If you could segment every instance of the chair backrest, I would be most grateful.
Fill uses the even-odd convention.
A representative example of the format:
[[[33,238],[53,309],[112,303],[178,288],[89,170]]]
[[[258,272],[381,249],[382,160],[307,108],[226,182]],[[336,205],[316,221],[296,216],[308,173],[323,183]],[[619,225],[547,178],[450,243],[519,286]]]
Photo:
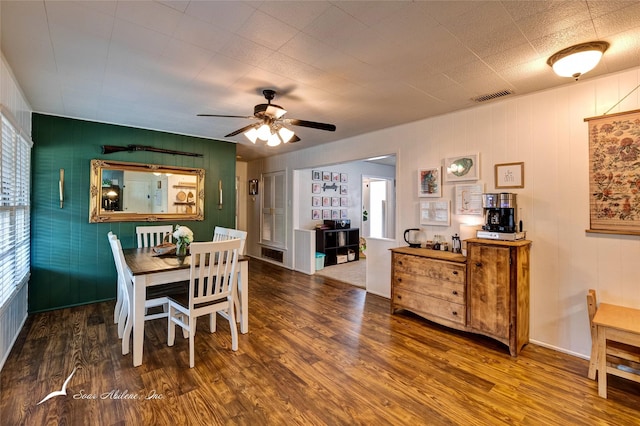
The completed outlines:
[[[216,226],[214,230],[213,241],[225,241],[231,239],[240,239],[241,243],[240,247],[239,254],[244,255],[245,253],[245,245],[247,234],[247,232],[245,231],[217,226]]]
[[[121,244],[119,240],[116,235],[109,231],[108,235],[109,241],[114,259],[115,264],[118,275],[118,283],[126,283],[127,275],[125,267],[126,262],[125,262]]]
[[[195,305],[224,299],[231,300],[236,286],[238,273],[237,266],[240,247],[241,243],[239,239],[213,242],[194,242],[190,244],[191,260],[189,290],[189,308],[193,309]]]
[[[589,321],[591,333],[592,342],[595,342],[597,338],[597,331],[596,327],[593,323],[594,317],[597,311],[597,304],[596,293],[594,289],[589,289],[587,296],[587,302]]]
[[[158,245],[162,243],[166,234],[173,234],[173,229],[172,225],[161,225],[159,226],[137,226],[136,228],[137,242],[138,248],[149,247],[153,247]]]

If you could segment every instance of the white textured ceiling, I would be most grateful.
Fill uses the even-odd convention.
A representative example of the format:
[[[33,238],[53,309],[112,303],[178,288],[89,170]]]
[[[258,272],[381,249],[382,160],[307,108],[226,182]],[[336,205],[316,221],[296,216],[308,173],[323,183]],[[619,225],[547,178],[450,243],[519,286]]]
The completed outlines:
[[[238,142],[238,155],[247,160],[321,144],[472,106],[474,97],[508,89],[519,95],[568,83],[567,79],[557,77],[545,62],[555,51],[583,41],[604,40],[612,44],[601,63],[583,79],[640,65],[640,1],[296,1],[2,1],[0,5],[2,51],[35,112]],[[242,118],[197,118],[198,113],[252,116],[254,105],[265,101],[260,91],[269,87],[283,94],[273,101],[289,111],[286,117],[336,124],[336,133],[294,126],[301,142],[273,148],[251,144],[242,134],[226,140],[223,136],[252,122]]]

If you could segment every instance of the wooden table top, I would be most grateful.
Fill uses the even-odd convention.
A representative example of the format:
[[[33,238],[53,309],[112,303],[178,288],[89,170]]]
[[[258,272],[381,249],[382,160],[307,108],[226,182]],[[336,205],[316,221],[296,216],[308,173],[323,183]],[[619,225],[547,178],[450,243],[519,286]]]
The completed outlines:
[[[593,323],[597,325],[629,332],[640,334],[640,309],[636,309],[603,303],[599,304],[595,317],[594,315]]]
[[[133,276],[162,272],[166,272],[174,270],[189,269],[191,257],[187,256],[183,259],[178,258],[175,254],[168,255],[156,256],[151,247],[139,248],[123,249],[123,253],[127,265]],[[242,254],[238,259],[239,262],[248,261],[248,257]]]

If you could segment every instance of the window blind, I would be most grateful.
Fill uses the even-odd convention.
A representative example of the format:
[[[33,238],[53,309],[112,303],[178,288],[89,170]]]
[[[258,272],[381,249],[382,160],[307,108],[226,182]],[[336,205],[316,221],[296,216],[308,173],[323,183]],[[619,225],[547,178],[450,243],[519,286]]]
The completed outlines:
[[[0,168],[0,308],[6,303],[17,289],[28,280],[30,267],[30,168],[31,142],[23,137],[3,111],[1,123]]]

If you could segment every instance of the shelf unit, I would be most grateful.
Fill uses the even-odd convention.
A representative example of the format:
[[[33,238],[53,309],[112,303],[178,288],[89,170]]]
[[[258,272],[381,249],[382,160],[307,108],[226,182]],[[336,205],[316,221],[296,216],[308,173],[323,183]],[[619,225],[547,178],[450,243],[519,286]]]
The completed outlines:
[[[350,228],[348,229],[316,229],[316,252],[325,253],[325,262],[324,266],[334,265],[340,263],[345,263],[341,260],[352,261],[359,261],[359,228]],[[352,250],[353,259],[349,260],[349,254]]]

